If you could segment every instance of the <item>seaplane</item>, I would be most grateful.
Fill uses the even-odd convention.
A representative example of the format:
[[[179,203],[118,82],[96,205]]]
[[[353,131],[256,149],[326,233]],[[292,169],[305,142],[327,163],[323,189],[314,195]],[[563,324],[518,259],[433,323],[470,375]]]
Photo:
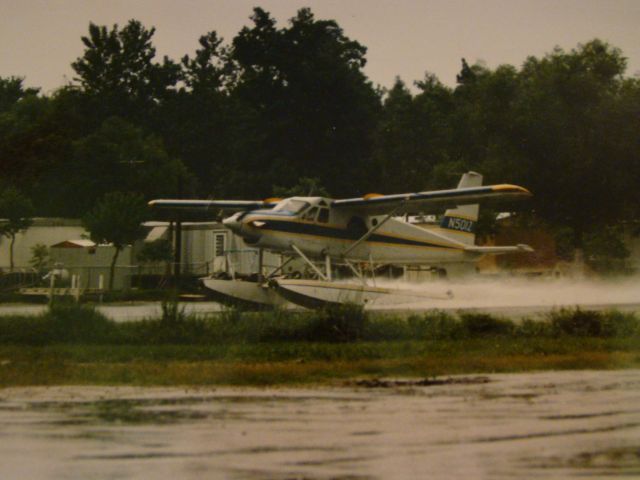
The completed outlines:
[[[456,188],[452,189],[386,195],[368,194],[361,197],[338,199],[311,196],[307,197],[273,198],[259,201],[243,200],[211,200],[157,199],[148,203],[154,209],[204,211],[220,210],[226,217],[223,221],[224,226],[243,239],[248,246],[281,254],[289,260],[265,275],[259,265],[257,282],[210,278],[201,279],[206,287],[225,297],[261,305],[280,305],[285,301],[311,308],[330,304],[351,302],[370,306],[392,298],[400,304],[423,298],[441,298],[442,294],[434,294],[379,287],[371,284],[367,271],[373,271],[372,265],[423,265],[440,268],[453,264],[477,262],[482,256],[534,251],[530,246],[522,244],[510,246],[475,246],[475,228],[481,204],[527,199],[532,194],[524,187],[508,184],[482,185],[482,175],[473,171],[463,174]],[[288,278],[283,274],[285,265],[296,257],[305,260],[314,278]],[[426,228],[407,221],[409,215],[443,214],[437,225]],[[346,266],[352,273],[350,281],[336,280],[332,273],[336,265]]]

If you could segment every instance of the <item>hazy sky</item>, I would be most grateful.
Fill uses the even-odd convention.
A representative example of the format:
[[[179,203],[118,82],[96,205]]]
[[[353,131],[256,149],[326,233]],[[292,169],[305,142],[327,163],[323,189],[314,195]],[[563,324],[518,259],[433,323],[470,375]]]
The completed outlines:
[[[470,63],[480,60],[492,69],[505,62],[519,67],[528,55],[542,56],[557,45],[569,50],[597,36],[620,48],[628,59],[628,75],[640,74],[640,0],[281,0],[0,0],[0,76],[23,76],[27,86],[42,87],[46,93],[73,79],[70,63],[83,54],[82,35],[86,35],[89,22],[111,26],[116,23],[122,26],[131,18],[139,19],[146,27],[156,26],[154,44],[159,55],[166,55],[177,61],[182,55],[194,53],[200,35],[214,29],[229,42],[248,20],[254,6],[259,5],[272,14],[282,27],[302,7],[309,6],[318,19],[335,19],[349,37],[368,47],[366,73],[374,83],[389,87],[398,75],[408,84],[423,77],[426,70],[435,73],[443,83],[453,85],[463,56]]]

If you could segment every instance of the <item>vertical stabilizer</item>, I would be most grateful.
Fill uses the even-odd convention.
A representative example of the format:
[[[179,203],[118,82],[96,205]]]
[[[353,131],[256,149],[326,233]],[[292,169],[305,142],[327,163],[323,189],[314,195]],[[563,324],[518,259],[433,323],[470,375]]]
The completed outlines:
[[[474,245],[475,241],[475,228],[479,212],[479,204],[472,205],[463,205],[453,209],[447,209],[440,223],[441,233],[461,243],[468,245]],[[478,187],[482,185],[483,178],[481,174],[471,171],[463,174],[457,187],[458,189],[463,188]]]

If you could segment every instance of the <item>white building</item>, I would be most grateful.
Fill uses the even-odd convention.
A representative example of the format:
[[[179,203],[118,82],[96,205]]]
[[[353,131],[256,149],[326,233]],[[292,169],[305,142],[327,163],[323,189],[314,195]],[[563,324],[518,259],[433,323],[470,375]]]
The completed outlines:
[[[58,262],[73,276],[78,276],[81,288],[96,288],[108,285],[109,268],[115,251],[112,245],[96,245],[88,239],[89,235],[78,219],[35,218],[31,227],[16,236],[14,248],[14,270],[32,270],[31,260],[33,256],[32,248],[37,245],[45,245],[49,250],[49,267]],[[249,275],[258,271],[258,250],[247,246],[240,237],[235,236],[219,222],[183,222],[181,226],[180,271],[187,275],[204,276],[220,272],[227,272],[233,275]],[[133,284],[132,279],[139,274],[163,275],[173,270],[173,265],[161,264],[150,265],[139,262],[136,256],[143,243],[159,239],[165,239],[175,245],[176,225],[168,222],[148,222],[143,225],[148,229],[147,237],[136,245],[126,247],[119,255],[116,266],[114,289],[128,288]],[[0,271],[7,271],[10,265],[9,250],[10,240],[4,237],[0,239]],[[282,264],[280,255],[264,253],[263,266],[274,268]]]
[[[30,262],[33,255],[31,249],[39,243],[48,247],[66,240],[75,239],[79,239],[88,234],[82,226],[80,220],[76,219],[52,218],[33,218],[33,224],[25,231],[17,234],[13,250],[14,260],[14,265],[16,269],[27,269],[31,267]],[[0,236],[0,269],[4,271],[8,270],[10,265],[10,238]]]
[[[231,274],[247,275],[258,272],[259,253],[257,249],[247,246],[241,238],[235,235],[227,229],[219,222],[182,222],[181,227],[181,263],[183,272],[203,276],[219,272],[227,272]],[[168,222],[147,222],[143,224],[151,230],[144,241],[149,242],[162,238],[175,244],[176,227]],[[281,265],[281,255],[264,252],[263,265],[267,268],[275,268]]]
[[[75,286],[84,289],[90,289],[107,288],[109,280],[110,268],[116,249],[111,245],[98,245],[88,239],[76,239],[74,240],[67,240],[50,246],[49,251],[51,265],[59,265],[68,272],[70,278],[76,277]],[[134,263],[133,248],[127,245],[118,255],[114,276],[113,287],[117,290],[131,287],[132,277],[138,273],[137,267]]]

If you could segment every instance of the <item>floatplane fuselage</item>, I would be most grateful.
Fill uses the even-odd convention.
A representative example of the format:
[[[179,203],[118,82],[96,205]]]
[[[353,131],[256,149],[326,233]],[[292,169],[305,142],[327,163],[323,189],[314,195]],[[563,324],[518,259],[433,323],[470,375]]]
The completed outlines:
[[[296,254],[308,262],[323,280],[331,280],[330,267],[332,262],[348,263],[357,275],[352,263],[363,262],[381,264],[441,266],[452,263],[476,262],[483,255],[527,251],[532,249],[525,245],[493,247],[475,246],[475,225],[478,218],[479,204],[485,201],[528,198],[531,194],[522,187],[507,184],[482,186],[482,176],[474,172],[463,174],[457,189],[390,195],[369,194],[363,197],[337,200],[323,197],[292,197],[284,199],[271,199],[259,202],[223,200],[155,200],[149,203],[155,208],[186,209],[218,208],[233,213],[222,221],[224,225],[251,246],[291,256]],[[443,212],[444,214],[438,226],[422,227],[400,219],[403,214]],[[319,260],[325,261],[325,274],[312,263]]]
[[[476,261],[483,253],[467,249],[470,245],[464,241],[473,236],[473,221],[466,219],[457,223],[457,227],[444,234],[442,227],[425,228],[394,218],[385,220],[385,216],[364,216],[356,211],[330,209],[330,199],[318,197],[292,197],[281,202],[273,210],[259,210],[237,213],[223,221],[224,225],[244,239],[245,243],[255,247],[268,249],[288,255],[296,255],[298,249],[311,258],[318,259],[330,258],[334,261],[379,262],[405,265],[414,264],[441,264],[455,262]],[[385,223],[365,238],[366,234],[384,221]]]

